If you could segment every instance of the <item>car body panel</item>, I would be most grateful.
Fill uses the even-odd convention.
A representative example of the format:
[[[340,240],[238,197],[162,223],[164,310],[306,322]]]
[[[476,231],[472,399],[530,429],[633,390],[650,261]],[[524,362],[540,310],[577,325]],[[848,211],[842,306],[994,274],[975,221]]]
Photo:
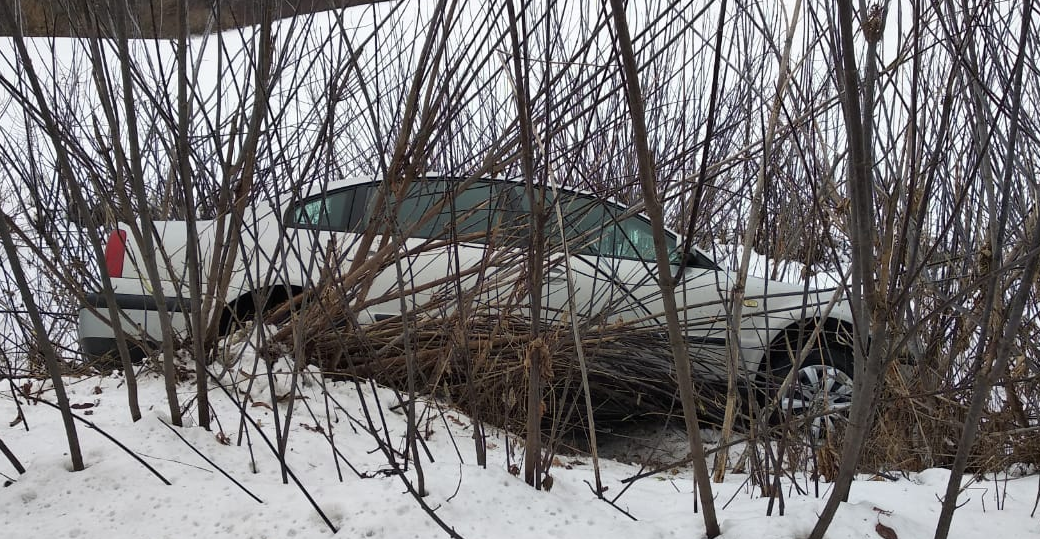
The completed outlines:
[[[501,304],[505,298],[523,297],[526,220],[522,184],[508,180],[481,180],[456,193],[453,205],[461,201],[466,212],[431,202],[439,192],[424,193],[425,183],[405,198],[389,222],[399,234],[414,234],[401,241],[399,259],[375,272],[361,295],[368,301],[357,315],[362,323],[401,314],[401,275],[416,288],[405,295],[405,304],[410,310],[437,299],[439,312],[447,315],[460,305],[475,309]],[[545,321],[558,321],[571,310],[572,292],[575,316],[600,323],[629,322],[664,328],[665,324],[649,223],[628,209],[578,192],[558,191],[549,202],[559,202],[548,214],[546,236],[549,248],[542,299]],[[374,235],[370,252],[360,253],[361,237],[368,220],[380,215],[373,201],[382,186],[371,178],[354,178],[300,195],[277,209],[262,204],[249,213],[237,262],[233,265],[227,297],[221,299],[228,305],[260,288],[274,286],[309,287],[331,273],[346,271],[356,260],[393,243],[393,236]],[[735,275],[714,265],[707,254],[698,252],[701,265],[684,269],[675,292],[690,352],[704,360],[703,374],[720,377],[725,370],[728,304]],[[773,341],[791,326],[817,319],[834,294],[834,290],[808,290],[803,286],[748,277],[739,335],[744,367],[755,372]],[[142,341],[162,339],[150,286],[141,267],[138,242],[128,238],[123,277],[111,279],[128,327],[139,330]],[[180,221],[155,222],[157,243],[163,246],[162,294],[174,308],[173,328],[178,337],[184,336],[188,326],[179,298],[186,297],[186,227]],[[112,338],[105,305],[96,296],[80,312],[80,337],[95,352],[103,340]],[[199,221],[200,266],[205,279],[211,265],[218,221]],[[840,301],[828,317],[844,322],[852,321],[847,306]],[[435,214],[431,224],[418,225],[427,211]],[[479,230],[486,217],[485,235],[471,233],[468,224]],[[429,184],[456,190],[452,180]],[[559,232],[561,218],[567,231],[577,231],[573,238]],[[666,240],[673,249],[679,243],[670,231]],[[460,290],[470,292],[462,300],[454,295]],[[514,305],[524,314],[526,305]]]

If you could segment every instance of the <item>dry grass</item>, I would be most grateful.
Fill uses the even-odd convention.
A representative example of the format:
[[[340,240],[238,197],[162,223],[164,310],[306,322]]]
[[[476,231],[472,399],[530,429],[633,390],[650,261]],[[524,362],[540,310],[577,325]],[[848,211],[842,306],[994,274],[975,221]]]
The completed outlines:
[[[880,400],[880,409],[863,458],[864,467],[878,470],[893,469],[916,471],[936,467],[950,467],[957,452],[956,441],[964,427],[971,396],[969,389],[949,385],[932,392],[924,392],[918,378],[909,379],[904,376],[910,369],[891,368],[888,374],[883,395]],[[1014,463],[1040,465],[1040,440],[1036,428],[1022,427],[1012,408],[1005,402],[993,401],[989,413],[984,413],[968,466],[970,472],[992,472],[1006,470]],[[1015,384],[1023,387],[1035,386],[1035,381],[1024,380]]]
[[[413,354],[418,391],[439,398],[489,422],[519,432],[523,430],[529,364],[527,358],[532,347],[542,347],[543,357],[550,357],[542,373],[549,389],[543,402],[543,421],[565,428],[583,427],[584,407],[579,364],[571,325],[565,315],[544,326],[541,339],[531,342],[529,320],[517,307],[486,308],[464,315],[444,310],[445,304],[436,302],[408,315],[410,347],[404,346],[404,321],[400,315],[361,326],[351,314],[348,301],[329,301],[351,297],[329,293],[328,287],[292,318],[302,329],[304,353],[330,375],[368,377],[405,392],[408,386],[408,353]],[[679,414],[675,369],[668,343],[658,326],[621,322],[602,325],[586,323],[581,329],[579,341],[588,361],[589,387],[598,423]],[[916,470],[950,466],[956,452],[955,442],[962,428],[971,394],[953,386],[925,394],[914,366],[896,365],[889,368],[876,421],[865,450],[862,465],[867,470]],[[982,472],[1004,470],[1016,462],[1040,465],[1040,439],[1034,430],[1020,428],[1010,406],[985,418],[969,469]],[[839,460],[840,434],[815,447],[815,468],[823,477],[834,477]],[[710,385],[698,384],[701,411],[709,423],[722,419],[725,393]],[[274,345],[288,351],[294,344],[291,323],[273,339]],[[802,460],[806,455],[792,450],[789,459]],[[1017,385],[1031,388],[1028,380]],[[712,361],[708,356],[693,361]]]

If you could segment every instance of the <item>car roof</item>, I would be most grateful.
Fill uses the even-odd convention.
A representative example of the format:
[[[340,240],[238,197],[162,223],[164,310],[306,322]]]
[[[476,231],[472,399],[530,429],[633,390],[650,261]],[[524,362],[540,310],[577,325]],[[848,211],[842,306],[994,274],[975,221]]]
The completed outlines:
[[[358,175],[328,182],[324,185],[316,183],[308,184],[309,188],[303,190],[301,194],[304,198],[324,192],[330,192],[352,186],[378,182],[381,178],[376,175]],[[437,173],[430,172],[420,176],[419,180],[452,180],[461,182],[472,179],[476,181],[523,184],[525,179],[517,177],[494,176],[490,177],[478,177]],[[627,209],[633,207],[617,200],[613,197],[607,197],[589,190],[564,186],[556,185],[550,187],[571,193],[593,197],[618,205]]]

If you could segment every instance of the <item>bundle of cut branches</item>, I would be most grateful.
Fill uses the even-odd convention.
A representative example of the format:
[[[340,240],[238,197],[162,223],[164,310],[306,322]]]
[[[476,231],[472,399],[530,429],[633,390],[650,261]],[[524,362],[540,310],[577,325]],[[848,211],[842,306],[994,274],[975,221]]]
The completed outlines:
[[[635,416],[679,413],[675,367],[663,329],[636,322],[581,326],[578,340],[565,314],[552,323],[543,323],[539,339],[531,341],[530,321],[520,309],[502,310],[484,308],[478,312],[437,314],[437,308],[362,325],[344,315],[345,305],[338,308],[326,301],[295,317],[293,323],[304,325],[302,345],[307,356],[327,374],[365,377],[402,390],[407,387],[409,354],[413,355],[418,388],[503,427],[520,427],[523,423],[523,404],[526,400],[530,350],[540,346],[543,359],[543,380],[549,381],[544,403],[544,417],[560,424],[578,425],[584,412],[580,370],[576,346],[582,346],[587,363],[589,388],[597,421],[619,420]],[[722,416],[721,394],[708,384],[700,384],[702,411],[708,418]]]

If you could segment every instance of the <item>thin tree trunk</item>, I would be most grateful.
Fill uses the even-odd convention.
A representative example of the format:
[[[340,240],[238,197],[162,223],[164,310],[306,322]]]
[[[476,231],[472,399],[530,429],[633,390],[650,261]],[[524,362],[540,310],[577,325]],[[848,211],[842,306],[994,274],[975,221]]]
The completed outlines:
[[[4,443],[2,439],[0,439],[0,452],[7,458],[9,462],[15,469],[19,474],[24,474],[26,471],[24,467],[17,458],[14,454]]]
[[[633,138],[636,148],[640,182],[646,210],[653,229],[658,278],[666,315],[669,340],[675,362],[677,376],[697,490],[702,502],[706,536],[710,539],[718,536],[721,532],[716,515],[709,471],[706,463],[696,408],[696,397],[693,386],[685,342],[679,320],[675,296],[675,286],[666,245],[664,241],[664,220],[662,208],[656,193],[654,159],[649,146],[641,84],[638,77],[638,69],[627,20],[623,0],[610,0],[626,86],[626,95],[633,126]]]
[[[192,350],[196,368],[196,395],[199,425],[209,431],[210,426],[210,413],[208,395],[208,376],[206,366],[206,350],[204,341],[199,248],[194,190],[190,160],[191,152],[189,144],[189,126],[188,31],[187,0],[178,0],[178,15],[179,31],[177,48],[178,82],[177,108],[178,112],[177,140],[175,157],[182,190],[187,241],[185,246],[187,259],[189,320]]]
[[[54,388],[55,395],[61,414],[68,442],[73,471],[82,471],[84,467],[78,436],[68,398],[66,394],[61,370],[53,344],[49,340],[48,334],[35,300],[34,294],[30,287],[23,270],[18,250],[12,239],[8,215],[0,210],[0,236],[9,265],[34,331],[37,345],[43,357]]]
[[[524,64],[527,57],[525,43],[521,43],[517,26],[523,22],[525,15],[518,16],[511,0],[507,0],[507,6],[512,52],[513,72],[521,147],[521,167],[525,182],[526,195],[531,208],[529,235],[530,254],[528,258],[528,280],[531,324],[527,351],[528,387],[524,472],[525,482],[540,490],[541,461],[542,369],[544,347],[540,337],[541,301],[543,282],[544,197],[537,193],[534,184],[534,158],[533,127],[531,123],[527,70]]]
[[[205,333],[205,343],[216,341],[224,306],[219,302],[226,297],[241,242],[241,229],[255,179],[258,149],[264,123],[269,111],[268,94],[274,59],[274,37],[271,0],[260,0],[257,9],[262,10],[259,28],[259,53],[253,81],[253,98],[246,135],[240,159],[227,172],[225,183],[230,187],[230,181],[237,176],[237,182],[233,188],[223,193],[214,235],[215,239],[208,271],[206,292],[201,311],[210,317]]]
[[[102,286],[101,293],[104,298],[126,382],[128,405],[132,420],[137,422],[141,417],[136,378],[123,325],[121,312],[117,306],[109,272],[105,261],[105,254],[101,244],[102,238],[96,229],[99,224],[90,218],[88,229],[89,242],[98,262],[99,280]],[[112,140],[120,140],[118,119],[115,110],[117,101],[108,82],[107,71],[108,65],[101,52],[100,42],[101,28],[94,26],[94,35],[89,40],[90,58],[92,63],[94,79],[104,113],[108,121]],[[119,188],[125,181],[126,163],[125,154],[121,144],[113,144],[113,152],[116,164],[111,171],[117,186],[113,206],[117,201],[124,208],[129,208],[123,189]],[[70,203],[75,205],[81,215],[90,215],[91,211],[84,197],[82,189],[77,181],[68,182]],[[89,2],[82,2],[83,13],[98,19]],[[99,182],[94,182],[94,187],[99,188]]]
[[[151,208],[145,188],[143,165],[144,160],[140,148],[133,79],[131,75],[130,55],[128,42],[126,6],[122,5],[115,9],[116,30],[123,87],[123,103],[127,121],[127,134],[130,147],[131,189],[137,203],[141,228],[132,227],[141,250],[141,261],[145,267],[147,277],[151,285],[151,294],[156,303],[162,338],[163,372],[172,425],[179,426],[183,425],[176,389],[176,371],[175,367],[172,323],[158,269],[155,240],[156,231],[151,216]]]
[[[876,393],[886,360],[890,354],[890,328],[888,312],[882,312],[874,273],[875,267],[874,247],[877,235],[874,202],[873,166],[867,148],[873,143],[866,138],[871,131],[864,128],[863,123],[874,119],[863,119],[860,101],[860,80],[854,53],[851,0],[838,2],[838,48],[835,62],[848,142],[849,227],[852,250],[850,296],[855,326],[853,341],[855,363],[853,379],[853,393],[848,426],[845,433],[838,476],[831,494],[810,535],[810,539],[822,539],[842,502],[847,501],[868,433],[873,423],[873,412],[876,406]],[[866,62],[876,61],[874,57],[867,57]],[[865,96],[866,100],[871,101],[874,96]]]
[[[556,224],[560,232],[560,243],[562,250],[566,273],[568,299],[567,306],[569,314],[571,334],[578,363],[581,378],[590,448],[592,459],[596,494],[601,497],[605,490],[603,486],[601,477],[593,399],[589,379],[589,372],[580,330],[578,307],[575,300],[575,275],[571,263],[571,253],[566,234],[566,227],[560,202],[561,198],[556,196],[556,185],[553,181],[554,202],[553,207],[556,220]]]
[[[727,363],[728,379],[724,420],[720,445],[728,445],[734,425],[739,395],[737,386],[741,361],[740,332],[743,305],[752,249],[755,244],[762,218],[764,193],[772,161],[773,139],[776,135],[779,118],[789,79],[790,53],[801,10],[801,1],[797,0],[790,18],[782,56],[780,60],[780,71],[777,89],[762,145],[762,154],[750,207],[748,211],[749,217],[742,244],[743,248],[735,282],[731,290],[727,345]],[[722,451],[717,454],[713,480],[718,483],[723,482],[729,451]]]
[[[419,436],[416,412],[416,404],[418,400],[416,389],[417,368],[412,331],[410,312],[408,301],[411,295],[406,292],[405,276],[401,256],[404,247],[399,228],[396,223],[396,218],[391,218],[393,240],[397,245],[395,251],[394,262],[398,280],[399,302],[401,313],[402,337],[407,366],[407,400],[405,404],[406,418],[406,461],[409,454],[412,460],[416,475],[415,489],[418,496],[424,497],[428,494],[425,488],[425,478],[418,448],[418,440]],[[389,215],[396,215],[396,208],[394,208]]]

